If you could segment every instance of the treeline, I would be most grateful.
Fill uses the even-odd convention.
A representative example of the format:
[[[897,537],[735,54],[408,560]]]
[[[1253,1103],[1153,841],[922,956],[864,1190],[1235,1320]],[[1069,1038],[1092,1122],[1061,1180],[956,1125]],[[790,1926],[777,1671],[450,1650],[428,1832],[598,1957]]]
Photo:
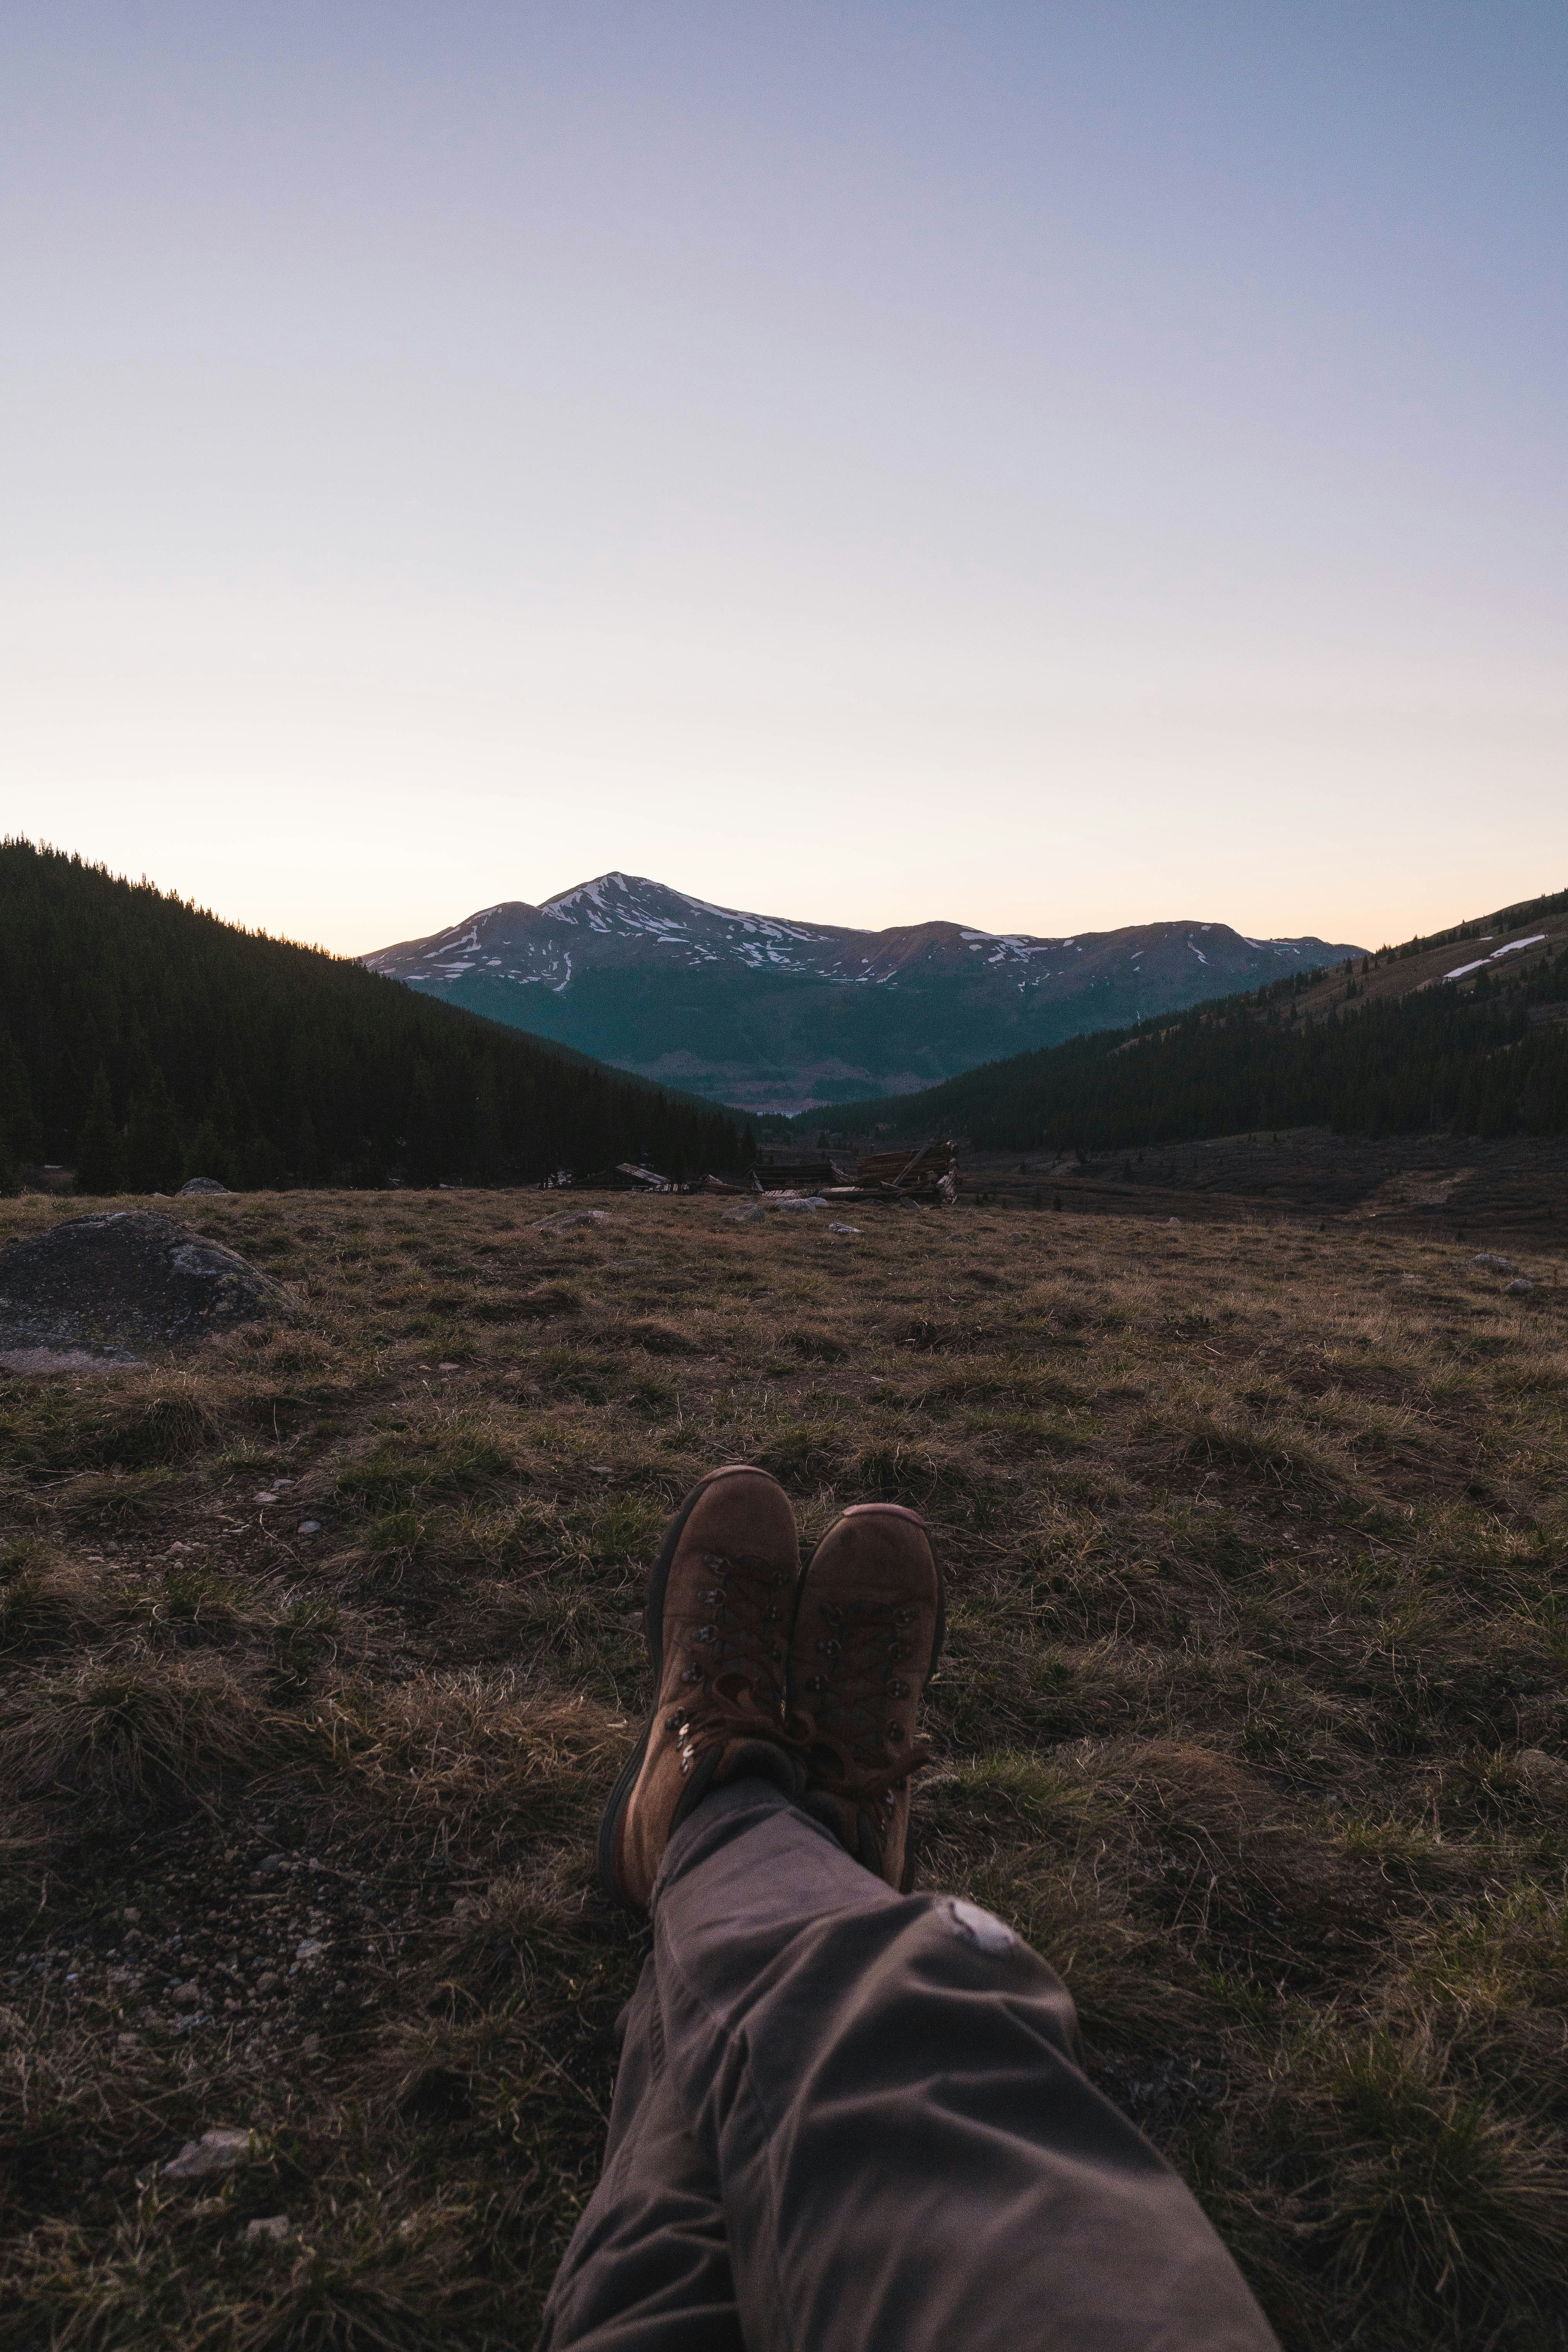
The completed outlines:
[[[832,1109],[833,1128],[963,1134],[976,1149],[1108,1150],[1311,1124],[1364,1135],[1450,1131],[1483,1137],[1568,1135],[1568,1022],[1531,1020],[1534,1009],[1568,1001],[1568,953],[1527,977],[1484,971],[1468,986],[1437,985],[1394,1001],[1362,1002],[1357,972],[1371,971],[1371,961],[1347,969],[1342,1009],[1311,1021],[1293,1014],[1293,1000],[1312,982],[1297,977],[1245,997],[984,1066],[923,1094]],[[796,1123],[821,1126],[821,1112]]]
[[[172,1192],[194,1173],[244,1190],[290,1185],[533,1181],[563,1167],[588,1172],[632,1157],[679,1177],[747,1164],[755,1141],[733,1118],[414,992],[351,961],[234,928],[145,883],[132,885],[75,857],[9,839],[0,845],[0,1185],[30,1163],[74,1165],[80,1192]]]

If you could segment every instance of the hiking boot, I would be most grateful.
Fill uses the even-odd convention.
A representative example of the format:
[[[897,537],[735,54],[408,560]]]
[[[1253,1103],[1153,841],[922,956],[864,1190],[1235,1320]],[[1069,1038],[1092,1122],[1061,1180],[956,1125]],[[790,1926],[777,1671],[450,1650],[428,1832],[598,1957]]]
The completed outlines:
[[[850,1508],[826,1532],[801,1579],[790,1656],[790,1728],[804,1744],[808,1790],[803,1801],[865,1865],[900,1891],[906,1884],[910,1775],[931,1759],[916,1738],[920,1698],[940,1655],[944,1632],[943,1580],[921,1515],[898,1505],[868,1505]]]
[[[802,1792],[805,1774],[790,1751],[784,1723],[788,1643],[800,1552],[793,1511],[780,1486],[765,1472],[745,1465],[729,1465],[708,1474],[688,1496],[666,1533],[650,1575],[643,1619],[657,1696],[640,1739],[615,1785],[598,1834],[598,1876],[605,1894],[634,1908],[646,1908],[670,1833],[709,1791],[743,1775],[765,1776],[793,1798]]]

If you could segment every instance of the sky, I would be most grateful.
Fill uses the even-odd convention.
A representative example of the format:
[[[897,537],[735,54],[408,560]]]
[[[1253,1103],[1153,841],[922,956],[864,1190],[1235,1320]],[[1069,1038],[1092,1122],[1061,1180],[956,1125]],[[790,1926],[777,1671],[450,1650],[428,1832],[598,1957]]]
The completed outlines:
[[[271,931],[358,953],[620,867],[731,906],[867,927],[938,918],[1050,935],[1174,917],[1376,946],[1568,882],[1567,434],[1568,10],[1507,0],[1205,5],[579,0],[559,5],[52,0],[0,26],[0,831],[52,842]]]

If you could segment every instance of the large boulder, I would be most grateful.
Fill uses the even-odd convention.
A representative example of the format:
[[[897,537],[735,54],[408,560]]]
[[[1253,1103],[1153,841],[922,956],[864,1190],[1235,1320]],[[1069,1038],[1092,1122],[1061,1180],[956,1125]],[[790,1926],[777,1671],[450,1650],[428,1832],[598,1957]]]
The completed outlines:
[[[0,1358],[41,1350],[83,1352],[99,1360],[134,1362],[144,1350],[189,1344],[229,1326],[278,1311],[287,1303],[279,1286],[232,1250],[192,1233],[187,1225],[155,1213],[121,1211],[75,1218],[0,1250]]]

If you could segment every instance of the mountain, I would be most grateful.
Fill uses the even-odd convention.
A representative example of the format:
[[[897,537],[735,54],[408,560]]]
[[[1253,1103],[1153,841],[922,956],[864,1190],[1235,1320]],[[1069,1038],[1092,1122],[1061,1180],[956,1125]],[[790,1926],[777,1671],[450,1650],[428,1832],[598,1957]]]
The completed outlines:
[[[1002,1054],[1163,1013],[1361,952],[1314,939],[1253,940],[1219,923],[1163,922],[1063,938],[993,933],[945,921],[867,931],[751,914],[714,905],[646,878],[613,872],[538,905],[504,901],[429,938],[400,943],[363,958],[370,970],[533,1034],[574,1045],[646,1078],[752,1111],[786,1110],[914,1091]]]
[[[984,1150],[1114,1150],[1306,1125],[1373,1135],[1445,1131],[1483,1136],[1568,1134],[1568,892],[1562,891],[1316,974],[1303,973],[1178,1014],[989,1064],[894,1106],[876,1097],[832,1112],[833,1130],[912,1138],[951,1132]],[[796,1128],[820,1129],[821,1118],[804,1118]]]
[[[192,1172],[266,1190],[285,1182],[530,1181],[564,1164],[590,1171],[634,1156],[677,1173],[743,1163],[751,1139],[727,1117],[447,1004],[427,1003],[348,961],[231,927],[145,884],[132,886],[78,859],[9,840],[0,845],[0,1183],[30,1160],[76,1165],[81,1191],[174,1190]]]

